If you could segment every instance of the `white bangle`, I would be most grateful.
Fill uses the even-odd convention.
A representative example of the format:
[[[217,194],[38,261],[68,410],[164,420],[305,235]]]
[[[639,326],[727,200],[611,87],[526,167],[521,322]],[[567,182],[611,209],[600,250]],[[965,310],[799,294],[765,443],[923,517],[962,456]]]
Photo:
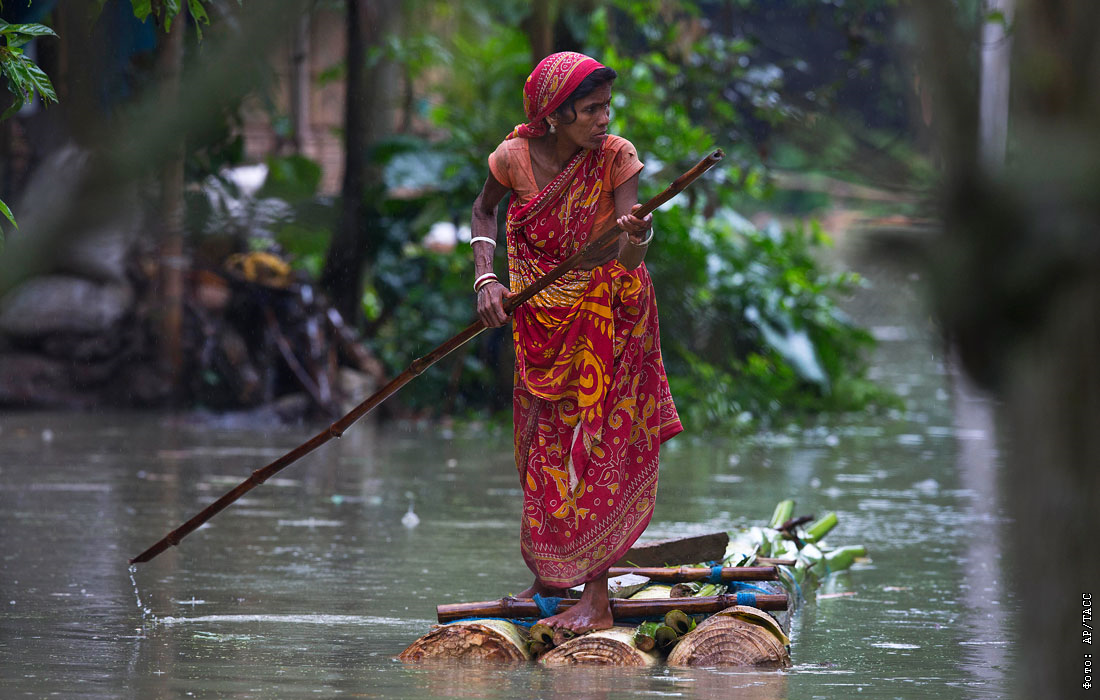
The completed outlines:
[[[651,227],[649,230],[649,234],[642,242],[638,243],[634,242],[633,238],[627,237],[630,244],[636,247],[647,247],[653,239],[654,235],[654,229]]]
[[[479,291],[481,287],[493,281],[497,281],[497,276],[492,272],[488,272],[478,277],[473,284],[475,293]]]
[[[471,246],[476,242],[480,241],[488,243],[495,248],[498,242],[495,239],[484,236],[476,236],[472,238],[471,237],[470,242]]]

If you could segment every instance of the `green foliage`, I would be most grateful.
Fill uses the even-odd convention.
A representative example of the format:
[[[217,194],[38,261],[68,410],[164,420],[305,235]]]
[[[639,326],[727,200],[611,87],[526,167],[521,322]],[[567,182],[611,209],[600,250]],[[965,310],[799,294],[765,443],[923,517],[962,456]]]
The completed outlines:
[[[588,51],[621,72],[615,87],[612,131],[630,137],[649,166],[643,174],[643,195],[656,192],[685,167],[717,145],[730,152],[729,165],[655,216],[657,240],[646,262],[659,293],[664,357],[684,420],[690,425],[767,421],[792,412],[857,409],[888,398],[866,378],[863,358],[874,342],[841,313],[834,300],[860,282],[856,275],[824,273],[813,250],[829,243],[816,223],[784,231],[775,226],[760,232],[737,211],[766,209],[808,216],[828,202],[820,195],[775,192],[760,152],[765,143],[792,161],[787,167],[810,171],[824,162],[840,164],[857,151],[851,132],[835,119],[810,120],[807,115],[830,105],[795,98],[785,80],[802,55],[775,56],[757,36],[715,28],[704,32],[698,7],[684,3],[673,13],[659,3],[618,0],[593,12],[585,34]],[[785,130],[805,132],[812,123],[831,130],[809,150],[774,135]]]
[[[36,93],[40,96],[44,104],[57,103],[57,95],[48,76],[34,62],[27,58],[22,47],[38,37],[57,36],[50,28],[40,24],[11,24],[0,19],[0,39],[4,40],[0,48],[0,72],[14,97],[12,104],[0,115],[0,121],[7,119],[33,100]],[[17,228],[16,220],[7,204],[0,200],[0,214],[9,222]],[[0,245],[3,245],[3,232],[0,228]]]
[[[36,92],[46,104],[58,102],[56,93],[47,75],[32,61],[26,57],[22,47],[35,38],[46,36],[56,36],[52,29],[40,24],[10,24],[0,19],[0,36],[3,40],[3,44],[0,48],[0,72],[6,80],[10,91],[15,97],[13,104],[0,115],[0,120],[7,119],[32,100]]]
[[[179,0],[130,0],[133,14],[139,21],[144,22],[151,16],[163,27],[165,32],[170,31],[173,21],[184,11],[184,4]],[[186,0],[186,10],[193,20],[198,36],[202,36],[201,25],[209,25],[210,20],[205,8],[203,0]],[[98,8],[101,12],[107,0],[97,0]]]
[[[389,249],[379,255],[367,297],[373,293],[384,306],[376,311],[381,318],[371,344],[393,375],[402,370],[414,359],[427,353],[451,337],[473,318],[472,294],[469,285],[470,262],[466,257],[410,243],[398,251]],[[479,352],[485,347],[479,338],[433,366],[402,391],[405,404],[417,410],[439,413],[485,409],[496,379],[493,368]]]
[[[471,289],[472,257],[469,246],[461,243],[455,251],[437,250],[420,243],[434,224],[468,225],[472,203],[488,175],[487,157],[522,118],[521,88],[530,68],[530,46],[515,21],[502,22],[475,5],[434,3],[431,8],[437,21],[459,28],[448,40],[439,39],[428,26],[388,45],[389,55],[402,61],[414,79],[431,80],[431,99],[422,101],[420,114],[446,133],[446,138],[430,141],[406,135],[375,145],[371,154],[382,169],[385,191],[391,195],[377,211],[374,223],[379,249],[364,296],[364,312],[371,320],[372,345],[393,375],[473,320],[476,303]],[[435,366],[402,391],[404,401],[418,411],[468,411],[510,405],[511,359],[508,331],[489,332]],[[522,11],[504,4],[497,10],[503,15]],[[449,66],[441,81],[438,66]],[[502,245],[498,269],[504,268]]]
[[[785,231],[775,227],[761,233],[735,212],[722,209],[709,219],[691,212],[689,207],[676,206],[661,212],[659,246],[652,251],[647,264],[659,293],[664,357],[684,421],[696,425],[724,422],[766,421],[793,412],[859,409],[884,395],[863,378],[863,356],[873,343],[868,333],[852,325],[833,300],[861,283],[857,274],[823,272],[813,250],[830,243],[817,225]]]
[[[18,225],[10,209],[7,204],[0,200],[0,212],[13,226],[18,227]],[[0,245],[3,245],[3,237],[2,230],[0,230]]]
[[[700,14],[693,4],[668,21],[652,21],[666,11],[661,2],[600,2],[592,13],[564,9],[563,22],[585,42],[583,48],[620,72],[613,98],[613,131],[633,140],[646,164],[642,198],[664,188],[670,180],[719,144],[731,152],[727,164],[655,216],[657,236],[647,264],[658,290],[664,356],[683,419],[690,425],[758,423],[799,412],[858,409],[884,397],[864,376],[863,357],[873,341],[840,312],[834,299],[861,282],[855,275],[824,273],[814,251],[828,242],[817,224],[760,232],[736,212],[741,205],[763,202],[774,193],[754,145],[741,137],[758,124],[786,125],[801,115],[780,96],[782,71],[772,70],[749,38],[688,31]],[[506,5],[495,14],[481,6],[420,2],[410,12],[428,12],[455,30],[448,37],[425,25],[376,48],[371,61],[384,54],[400,62],[417,84],[427,85],[425,97],[413,103],[441,136],[430,140],[404,134],[372,147],[372,158],[383,174],[384,190],[368,193],[375,247],[363,303],[373,347],[393,374],[455,333],[474,313],[469,246],[461,244],[452,252],[421,243],[434,223],[464,224],[487,173],[486,157],[522,117],[521,89],[531,64],[530,47],[514,16],[524,10]],[[511,382],[510,333],[497,331],[430,369],[402,393],[403,401],[418,410],[447,411],[506,406]],[[303,234],[287,245],[307,267],[320,253],[301,244],[320,245],[323,238]],[[502,245],[497,270],[505,268]]]
[[[658,291],[664,359],[683,419],[695,429],[712,424],[757,424],[804,412],[859,409],[889,399],[865,377],[864,357],[873,340],[841,313],[835,300],[861,282],[854,274],[824,272],[816,251],[829,242],[815,223],[759,231],[737,211],[780,207],[808,216],[825,201],[820,195],[775,195],[761,151],[770,133],[802,131],[827,122],[808,118],[841,103],[842,87],[818,84],[814,103],[791,93],[787,78],[796,71],[799,56],[777,57],[755,35],[715,30],[701,4],[672,4],[649,0],[611,0],[583,8],[563,3],[557,31],[571,33],[570,42],[620,72],[614,91],[612,131],[634,141],[644,162],[642,199],[652,195],[717,145],[730,154],[724,165],[655,215],[657,237],[646,262]],[[530,46],[520,27],[530,9],[524,4],[445,3],[421,0],[406,5],[408,30],[375,46],[368,60],[396,59],[418,90],[410,101],[416,119],[430,121],[432,138],[403,134],[372,146],[371,157],[382,173],[383,188],[366,193],[374,251],[363,299],[370,341],[393,375],[454,333],[474,314],[469,246],[440,251],[423,242],[433,224],[464,225],[487,172],[486,157],[523,116],[521,90],[531,65]],[[510,333],[498,330],[436,365],[402,392],[402,401],[420,411],[449,411],[506,407],[511,383]],[[860,146],[848,130],[830,120],[815,154],[790,139],[769,143],[789,167],[804,170],[853,158]],[[317,264],[325,236],[286,228],[278,236],[305,267]],[[817,7],[852,18],[859,8],[840,9],[816,0],[801,0],[797,8]],[[867,0],[855,4],[870,12],[892,3]],[[505,270],[503,246],[499,247],[497,271]]]
[[[268,174],[260,193],[261,197],[276,197],[294,202],[311,199],[316,193],[322,177],[321,167],[316,161],[300,155],[290,155],[286,156],[272,156],[267,159]]]

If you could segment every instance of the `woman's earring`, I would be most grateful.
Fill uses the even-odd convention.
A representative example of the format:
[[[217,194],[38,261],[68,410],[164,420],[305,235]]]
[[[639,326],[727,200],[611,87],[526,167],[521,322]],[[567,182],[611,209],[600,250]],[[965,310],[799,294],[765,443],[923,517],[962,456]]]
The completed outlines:
[[[556,133],[556,126],[555,124],[551,122],[549,126],[549,132],[553,134],[554,133]]]

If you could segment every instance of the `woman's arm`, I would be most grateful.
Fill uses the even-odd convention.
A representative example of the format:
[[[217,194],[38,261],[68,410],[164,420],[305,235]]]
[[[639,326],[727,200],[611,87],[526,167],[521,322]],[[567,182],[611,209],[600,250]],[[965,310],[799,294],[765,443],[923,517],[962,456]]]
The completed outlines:
[[[490,174],[474,203],[472,211],[471,228],[472,238],[487,238],[495,241],[497,237],[497,224],[496,215],[497,207],[509,190]],[[477,293],[477,311],[479,319],[488,327],[498,327],[507,322],[508,316],[503,309],[503,300],[513,296],[501,283],[493,281],[481,287]],[[483,240],[472,243],[475,260],[475,279],[493,272],[495,245]]]
[[[651,235],[652,213],[642,219],[633,214],[641,206],[638,202],[638,184],[639,176],[636,174],[616,188],[613,192],[618,225],[624,232],[620,239],[618,260],[627,270],[633,270],[641,264],[647,251]]]

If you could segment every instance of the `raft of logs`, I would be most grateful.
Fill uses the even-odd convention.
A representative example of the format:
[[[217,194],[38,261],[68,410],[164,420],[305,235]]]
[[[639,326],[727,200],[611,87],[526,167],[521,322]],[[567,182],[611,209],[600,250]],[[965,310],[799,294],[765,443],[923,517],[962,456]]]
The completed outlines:
[[[749,667],[757,669],[782,669],[790,666],[789,619],[803,589],[811,589],[823,577],[848,566],[865,552],[862,547],[846,547],[826,553],[818,546],[823,535],[837,523],[832,513],[802,531],[790,522],[791,501],[781,502],[768,528],[754,528],[733,543],[722,537],[720,554],[710,559],[735,566],[613,566],[609,588],[614,627],[575,636],[534,621],[547,615],[547,606],[559,611],[576,603],[576,599],[523,599],[511,597],[481,602],[437,606],[438,625],[413,643],[397,658],[408,663],[426,662],[523,664],[535,661],[544,666],[593,665],[649,667],[661,663],[676,667]]]
[[[766,611],[788,612],[791,599],[785,594],[724,595],[668,598],[669,586],[655,586],[657,598],[644,595],[637,599],[611,599],[616,626],[570,638],[540,623],[527,627],[496,617],[529,618],[540,615],[537,601],[507,597],[497,601],[438,606],[437,614],[441,624],[415,642],[398,657],[401,661],[458,660],[466,662],[521,664],[533,659],[546,666],[574,665],[653,666],[666,657],[669,666],[746,666],[778,668],[789,666],[788,639],[779,622]],[[575,599],[558,602],[560,609],[576,603]],[[738,604],[747,598],[761,607]],[[640,624],[625,621],[656,617]]]

